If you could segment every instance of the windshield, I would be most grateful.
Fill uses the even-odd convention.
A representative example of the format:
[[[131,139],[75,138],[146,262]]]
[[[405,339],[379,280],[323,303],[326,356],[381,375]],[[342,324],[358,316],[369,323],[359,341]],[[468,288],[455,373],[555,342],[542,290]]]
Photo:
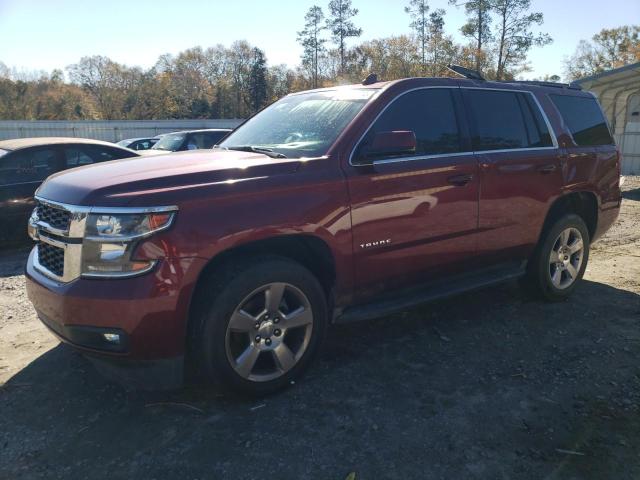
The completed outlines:
[[[272,150],[289,158],[313,157],[324,155],[342,131],[363,107],[377,90],[369,88],[363,89],[348,88],[294,95],[282,99],[267,108],[249,120],[237,130],[230,134],[219,146],[223,148],[235,149],[252,147]]]
[[[175,151],[181,146],[187,134],[181,133],[176,133],[174,134],[168,134],[161,137],[159,141],[151,148],[162,150]]]

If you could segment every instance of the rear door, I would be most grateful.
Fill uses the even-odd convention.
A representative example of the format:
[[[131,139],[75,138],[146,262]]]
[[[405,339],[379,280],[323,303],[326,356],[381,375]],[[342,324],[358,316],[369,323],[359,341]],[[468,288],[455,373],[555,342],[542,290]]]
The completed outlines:
[[[403,93],[389,104],[373,123],[352,154],[347,172],[352,209],[352,227],[354,246],[355,280],[361,296],[356,300],[364,300],[380,291],[397,289],[419,281],[437,278],[437,274],[453,272],[475,253],[475,233],[477,226],[478,186],[477,163],[469,148],[458,88],[422,88]],[[360,158],[358,151],[370,144],[376,132],[410,130],[416,134],[417,146],[415,154],[373,160]]]
[[[527,258],[537,241],[549,204],[561,192],[562,184],[560,154],[554,134],[535,97],[530,92],[510,90],[465,88],[462,90],[467,108],[472,137],[472,145],[480,166],[481,185],[480,189],[478,251],[481,262],[488,263],[516,261]]]
[[[600,178],[608,178],[614,185],[617,181],[617,170],[615,166],[617,159],[614,142],[602,111],[595,98],[591,96],[579,95],[567,95],[551,94],[549,97],[560,113],[569,131],[574,145],[567,145],[566,160],[567,181],[571,184],[588,183],[593,177]],[[604,171],[597,171],[598,167]]]

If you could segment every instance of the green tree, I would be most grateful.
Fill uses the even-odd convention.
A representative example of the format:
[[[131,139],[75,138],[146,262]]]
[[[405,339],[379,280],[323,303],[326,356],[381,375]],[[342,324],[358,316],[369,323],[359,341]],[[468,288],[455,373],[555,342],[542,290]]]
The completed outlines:
[[[497,58],[496,79],[501,80],[507,75],[512,77],[514,72],[509,72],[510,67],[522,64],[526,59],[527,54],[533,46],[543,46],[553,42],[549,34],[531,32],[531,26],[543,24],[543,14],[539,12],[529,12],[531,5],[531,0],[495,0],[494,9],[498,17],[497,34]]]
[[[428,13],[430,8],[427,0],[410,0],[409,5],[404,8],[405,12],[410,15],[411,21],[410,26],[415,33],[418,42],[420,46],[422,72],[426,72],[426,58],[427,42],[430,36],[430,21]]]
[[[491,12],[493,8],[493,0],[470,0],[466,2],[458,4],[456,0],[449,0],[449,4],[457,6],[464,6],[467,16],[467,22],[460,28],[463,35],[475,41],[476,48],[475,57],[475,67],[477,71],[481,71],[482,64],[483,60],[486,56],[483,47],[492,40],[491,25]]]
[[[305,16],[305,22],[304,29],[297,34],[297,38],[303,47],[302,63],[305,67],[309,68],[312,74],[312,82],[313,88],[318,88],[319,65],[318,58],[325,50],[324,45],[327,39],[321,38],[321,32],[326,29],[324,22],[324,15],[322,9],[315,5],[310,8]]]
[[[564,63],[566,76],[572,80],[591,75],[632,63],[640,61],[640,25],[631,25],[608,29],[604,29],[592,37],[591,41],[581,40],[572,56],[566,59]]]
[[[266,61],[263,51],[257,48],[253,48],[254,58],[250,74],[249,83],[250,105],[253,112],[257,111],[265,106],[267,99],[267,72]]]
[[[441,75],[445,64],[452,63],[449,61],[444,61],[448,56],[449,60],[453,54],[453,40],[449,37],[445,37],[444,27],[445,23],[444,16],[447,12],[443,9],[437,9],[429,14],[429,40],[428,45],[430,70],[429,71],[430,75],[435,77]]]
[[[359,37],[362,33],[362,29],[355,26],[351,19],[358,14],[358,9],[352,8],[351,4],[351,0],[330,0],[328,7],[329,9],[329,17],[327,20],[327,28],[331,31],[333,41],[337,46],[339,52],[340,62],[340,73],[344,75],[345,69],[346,47],[346,39],[352,37]]]

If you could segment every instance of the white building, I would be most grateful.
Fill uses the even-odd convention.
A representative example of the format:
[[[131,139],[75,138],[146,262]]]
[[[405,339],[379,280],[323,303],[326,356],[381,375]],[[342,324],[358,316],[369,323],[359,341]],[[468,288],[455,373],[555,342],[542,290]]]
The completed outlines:
[[[622,167],[622,174],[640,175],[640,62],[639,62],[580,79],[573,83],[580,85],[585,90],[591,91],[596,95],[604,110],[623,158]]]

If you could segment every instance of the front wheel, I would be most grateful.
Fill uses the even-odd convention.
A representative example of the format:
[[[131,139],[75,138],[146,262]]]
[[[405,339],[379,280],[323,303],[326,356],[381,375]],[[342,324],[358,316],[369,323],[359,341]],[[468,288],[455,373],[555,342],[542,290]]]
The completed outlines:
[[[584,274],[589,256],[590,242],[588,229],[582,218],[574,214],[568,214],[556,221],[544,234],[529,263],[525,283],[544,298],[551,301],[559,301],[568,297]]]
[[[194,340],[200,344],[199,361],[210,378],[236,390],[253,395],[266,394],[287,386],[294,379],[301,375],[313,358],[324,336],[327,322],[327,304],[323,289],[315,277],[303,266],[287,259],[273,257],[255,260],[231,271],[223,272],[206,286],[211,296],[202,314],[199,332]]]

